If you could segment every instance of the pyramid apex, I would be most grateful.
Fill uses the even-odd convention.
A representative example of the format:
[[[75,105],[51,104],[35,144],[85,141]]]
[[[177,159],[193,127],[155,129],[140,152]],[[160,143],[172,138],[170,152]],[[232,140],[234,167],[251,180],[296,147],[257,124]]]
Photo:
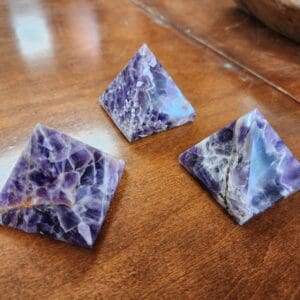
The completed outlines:
[[[139,49],[140,50],[144,50],[145,49],[150,50],[150,49],[146,43],[143,43]]]
[[[257,108],[254,108],[250,113],[261,116],[261,117],[265,118],[265,117],[261,111]]]
[[[33,130],[38,129],[42,127],[45,127],[43,124],[39,123],[37,123],[34,128],[35,129]]]
[[[146,43],[145,43],[138,49],[137,53],[138,53],[143,56],[149,56],[150,58],[153,57],[152,60],[153,60],[154,57],[155,60],[155,56],[151,49],[150,49]]]

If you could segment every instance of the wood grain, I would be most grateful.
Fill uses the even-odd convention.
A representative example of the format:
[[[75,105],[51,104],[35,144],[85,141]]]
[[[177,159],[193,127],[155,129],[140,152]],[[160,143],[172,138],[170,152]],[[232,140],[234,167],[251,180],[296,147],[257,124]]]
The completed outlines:
[[[34,125],[40,122],[60,130],[114,155],[126,159],[127,167],[94,250],[86,250],[42,237],[0,227],[0,299],[7,299],[216,299],[296,299],[300,297],[299,215],[300,211],[299,193],[290,197],[242,227],[235,224],[189,174],[177,162],[178,154],[256,106],[260,109],[297,157],[300,158],[300,106],[295,101],[206,48],[187,39],[170,28],[164,28],[154,23],[128,0],[101,1],[95,0],[75,1],[1,0],[0,5],[0,140],[0,180],[2,184],[8,175]],[[152,49],[196,109],[196,122],[129,144],[98,104],[97,98],[144,41]]]
[[[241,11],[233,0],[225,0],[221,1],[215,0],[187,0],[183,1],[175,0],[130,0],[145,11],[155,21],[174,28],[182,34],[208,47],[214,51],[242,66],[254,75],[260,78],[280,91],[285,93],[300,103],[300,45],[284,37],[265,26],[256,19]],[[261,5],[263,1],[255,1]]]

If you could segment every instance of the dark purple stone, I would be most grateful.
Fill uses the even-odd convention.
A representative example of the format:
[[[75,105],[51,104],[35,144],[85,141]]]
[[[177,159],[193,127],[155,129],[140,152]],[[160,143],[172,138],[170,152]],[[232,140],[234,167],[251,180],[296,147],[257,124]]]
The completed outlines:
[[[31,135],[30,142],[24,150],[2,191],[0,195],[0,223],[6,226],[13,227],[27,232],[44,234],[56,239],[86,247],[92,247],[97,237],[122,174],[125,165],[124,161],[111,156],[55,130],[38,124]]]

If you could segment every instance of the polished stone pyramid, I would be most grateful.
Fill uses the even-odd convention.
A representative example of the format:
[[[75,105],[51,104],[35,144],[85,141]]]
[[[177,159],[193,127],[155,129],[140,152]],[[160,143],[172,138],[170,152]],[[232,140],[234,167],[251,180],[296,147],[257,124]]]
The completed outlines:
[[[208,189],[216,200],[239,224],[243,224],[254,216],[262,212],[283,197],[286,197],[300,189],[300,164],[261,113],[255,109],[223,129],[200,142],[180,155],[179,159],[180,163]]]
[[[4,187],[0,195],[0,223],[5,226],[13,227],[31,233],[40,233],[59,240],[85,247],[92,247],[97,237],[122,174],[125,165],[124,161],[111,156],[55,130],[38,124],[34,130],[30,139]]]
[[[147,45],[143,45],[125,67],[117,76],[100,98],[100,103],[112,119],[116,125],[130,142],[168,129],[182,125],[193,120],[195,116],[195,111],[189,102],[188,102],[172,79],[158,61]]]

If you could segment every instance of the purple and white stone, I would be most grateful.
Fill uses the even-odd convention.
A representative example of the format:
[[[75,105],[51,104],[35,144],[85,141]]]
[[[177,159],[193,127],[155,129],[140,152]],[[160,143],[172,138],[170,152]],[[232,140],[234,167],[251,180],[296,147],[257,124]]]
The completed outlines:
[[[161,65],[148,47],[144,44],[137,52],[121,72],[120,72],[100,98],[100,103],[113,120],[116,125],[130,142],[186,123],[194,120],[195,116],[195,111],[174,82]]]
[[[261,213],[281,198],[286,197],[300,189],[300,164],[261,113],[255,109],[231,124],[182,153],[179,157],[180,163],[209,190],[218,203],[240,224],[244,224],[255,215]]]
[[[37,125],[34,130],[30,139],[4,187],[0,195],[0,224],[22,230],[26,232],[43,234],[59,240],[85,247],[92,247],[97,237],[125,166],[124,161],[111,156],[55,130],[42,125]]]

